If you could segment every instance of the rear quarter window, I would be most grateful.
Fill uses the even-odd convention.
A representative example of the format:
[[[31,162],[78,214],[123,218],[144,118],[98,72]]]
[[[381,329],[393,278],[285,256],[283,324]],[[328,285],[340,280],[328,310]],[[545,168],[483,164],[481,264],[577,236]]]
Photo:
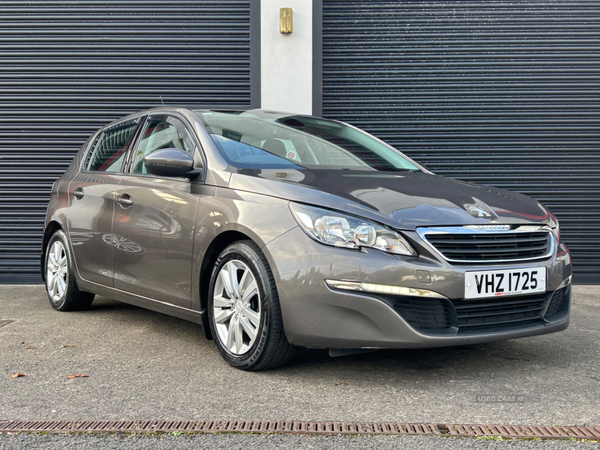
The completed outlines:
[[[89,171],[110,172],[121,172],[124,159],[139,124],[139,119],[135,119],[124,122],[115,125],[101,133],[93,142],[87,155],[84,167]]]

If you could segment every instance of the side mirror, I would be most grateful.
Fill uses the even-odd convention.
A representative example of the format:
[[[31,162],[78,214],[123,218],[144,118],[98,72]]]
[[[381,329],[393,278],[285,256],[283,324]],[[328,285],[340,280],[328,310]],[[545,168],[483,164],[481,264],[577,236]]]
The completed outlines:
[[[148,173],[159,176],[173,176],[188,177],[192,178],[198,176],[202,170],[194,170],[194,161],[191,156],[177,149],[172,148],[168,148],[156,151],[144,157],[143,160]]]

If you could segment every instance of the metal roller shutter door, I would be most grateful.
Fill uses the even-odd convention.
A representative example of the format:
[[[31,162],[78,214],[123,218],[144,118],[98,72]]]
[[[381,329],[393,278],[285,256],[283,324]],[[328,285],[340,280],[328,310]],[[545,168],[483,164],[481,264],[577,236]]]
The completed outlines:
[[[554,211],[561,223],[561,234],[572,253],[576,281],[600,282],[600,4],[596,1],[339,1],[323,0],[323,112],[325,116],[346,121],[370,131],[442,175],[505,188],[528,194],[541,201]]]
[[[126,114],[161,104],[161,99],[166,104],[224,108],[246,108],[250,106],[250,0],[175,1],[131,0],[105,1],[83,0],[33,1],[1,1],[0,30],[0,282],[39,281],[39,255],[44,215],[51,185],[63,172],[78,149],[91,133],[102,125]]]

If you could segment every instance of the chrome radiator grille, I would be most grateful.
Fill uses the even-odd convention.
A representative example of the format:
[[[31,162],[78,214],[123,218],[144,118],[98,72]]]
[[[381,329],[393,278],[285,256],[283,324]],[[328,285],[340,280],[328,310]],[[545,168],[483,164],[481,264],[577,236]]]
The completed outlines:
[[[480,229],[472,229],[465,227],[447,227],[445,228],[422,228],[418,230],[421,237],[440,253],[448,261],[459,263],[487,263],[534,260],[548,258],[552,253],[552,235],[549,228],[531,227],[521,227],[514,230]]]

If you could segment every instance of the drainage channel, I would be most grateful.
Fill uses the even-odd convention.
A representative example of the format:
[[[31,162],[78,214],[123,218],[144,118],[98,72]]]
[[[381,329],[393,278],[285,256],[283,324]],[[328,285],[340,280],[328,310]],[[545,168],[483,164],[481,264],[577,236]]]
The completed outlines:
[[[400,435],[428,435],[470,437],[497,437],[520,438],[561,439],[572,438],[590,440],[600,440],[600,426],[534,426],[453,424],[369,422],[365,423],[297,421],[224,421],[174,420],[147,420],[143,421],[127,420],[14,420],[0,422],[0,433],[35,433],[42,432],[65,433],[73,432],[90,433],[110,433],[117,432],[140,433],[214,433],[219,432],[262,433],[317,434],[333,435],[338,434]]]

